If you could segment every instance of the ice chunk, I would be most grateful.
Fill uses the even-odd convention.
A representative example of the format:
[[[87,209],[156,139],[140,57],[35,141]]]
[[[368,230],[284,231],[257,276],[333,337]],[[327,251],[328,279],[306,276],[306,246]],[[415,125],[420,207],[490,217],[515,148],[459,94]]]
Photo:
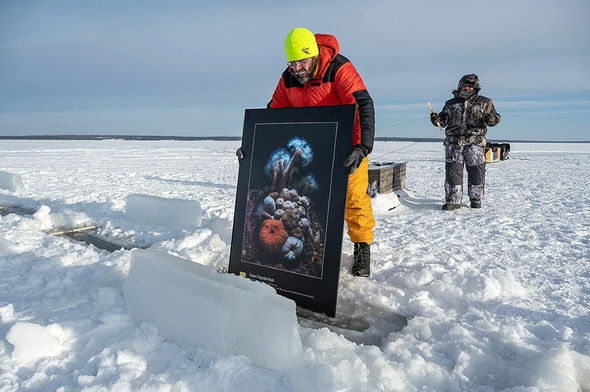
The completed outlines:
[[[172,199],[140,194],[132,194],[127,197],[126,204],[126,214],[127,218],[141,224],[164,226],[189,226],[193,225],[200,226],[201,222],[201,208],[199,202],[195,200]]]
[[[51,212],[51,208],[43,204],[33,215],[33,217],[38,224],[41,230],[45,230],[49,229],[54,226],[54,223],[51,216],[50,217]]]
[[[385,193],[387,194],[376,193],[372,201],[372,210],[381,213],[387,213],[400,206],[401,204],[398,197],[396,193]]]
[[[24,186],[21,179],[20,175],[2,171],[0,171],[0,188],[15,192],[24,190]]]
[[[14,317],[14,309],[13,304],[8,304],[0,307],[0,323],[8,323],[13,321]]]
[[[44,327],[40,325],[28,322],[17,322],[11,328],[6,336],[6,340],[15,347],[12,353],[12,359],[25,361],[34,360],[44,357],[53,356],[58,354],[63,351],[62,342],[66,337],[65,331],[57,324],[52,324]]]
[[[216,233],[211,236],[208,247],[211,251],[218,252],[219,252],[223,251],[226,247],[227,246],[223,240],[221,240],[220,236]]]
[[[124,286],[124,294],[129,313],[139,322],[149,322],[156,326],[163,337],[187,345],[203,346],[225,354],[244,354],[255,364],[272,369],[283,370],[295,364],[303,351],[299,335],[294,302],[278,295],[270,286],[229,274],[219,274],[213,269],[194,262],[152,250],[134,250],[131,257],[131,268]]]

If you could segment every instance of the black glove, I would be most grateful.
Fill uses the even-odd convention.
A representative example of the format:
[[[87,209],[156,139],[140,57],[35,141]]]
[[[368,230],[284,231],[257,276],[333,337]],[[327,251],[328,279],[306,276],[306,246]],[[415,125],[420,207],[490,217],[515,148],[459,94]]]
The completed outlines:
[[[345,159],[344,164],[345,167],[349,167],[350,171],[350,174],[354,173],[361,163],[361,161],[368,155],[364,148],[360,145],[355,145],[352,150],[349,156]]]
[[[244,158],[244,154],[242,149],[240,146],[236,151],[235,153],[238,159],[241,160]]]
[[[430,119],[432,124],[438,127],[442,126],[441,125],[440,117],[436,112],[432,112],[430,115]]]
[[[494,114],[490,113],[484,113],[483,118],[484,123],[489,126],[493,126],[496,125],[496,118]]]

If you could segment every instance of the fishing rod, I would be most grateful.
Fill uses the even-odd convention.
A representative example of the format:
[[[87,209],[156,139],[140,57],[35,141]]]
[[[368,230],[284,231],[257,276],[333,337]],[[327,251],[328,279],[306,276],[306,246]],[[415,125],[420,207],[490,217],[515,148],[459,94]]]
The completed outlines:
[[[379,126],[379,130],[385,129],[386,128],[395,127],[415,122],[420,121],[428,117],[429,116],[420,116],[419,118],[407,121],[402,122],[400,123],[396,123],[380,127]]]
[[[421,141],[417,141],[398,149],[394,150],[382,155],[376,157],[371,159],[372,160],[374,160],[382,158],[386,156],[405,149],[410,147],[416,144],[421,143]],[[439,132],[436,132],[436,133],[430,136],[427,137],[430,138],[437,136],[438,134],[439,136]]]
[[[410,144],[382,155],[381,155],[371,159],[376,160],[392,154],[401,151],[414,145],[421,142],[417,141]],[[397,126],[421,120],[430,116],[421,116],[419,119],[413,120],[407,122],[391,125],[386,127],[390,127]],[[427,103],[431,113],[434,113],[434,110],[430,102]],[[442,127],[441,126],[439,121],[438,120],[436,125],[437,125],[439,129],[439,131],[444,131]],[[435,132],[437,133],[427,137],[430,138],[439,135],[439,132]],[[387,128],[385,127],[381,127],[380,130],[384,128]]]
[[[416,144],[420,143],[420,141],[417,141],[398,149],[394,150],[382,155],[372,158],[372,160],[376,160],[400,151],[410,147]],[[395,124],[379,128],[382,129],[388,127],[399,126],[411,122],[419,121],[428,116],[423,116],[416,120],[413,120],[406,122]],[[491,99],[487,105],[486,113],[491,113],[493,107],[493,103]],[[446,131],[451,131],[465,126],[465,124],[459,125],[447,128]],[[433,107],[431,103],[427,101],[427,105],[429,109],[431,114],[435,112]],[[439,120],[437,120],[435,125],[439,128],[440,131],[445,131],[441,125]],[[438,132],[430,136],[427,138],[431,138],[438,135],[440,133]]]
[[[421,116],[415,119],[397,123],[390,124],[385,126],[379,127],[379,131],[386,128],[396,127],[407,124],[420,121],[424,119],[429,117],[429,115],[426,116]],[[379,159],[394,153],[401,151],[414,145],[420,143],[420,141],[417,141],[398,149],[394,150],[382,155],[372,158],[372,160]],[[431,103],[427,101],[427,104],[431,114],[435,112],[433,107]],[[441,125],[439,120],[437,120],[436,125],[440,131],[445,131]],[[492,104],[491,99],[488,106],[486,113],[490,113],[492,108]],[[465,125],[460,125],[448,128],[447,131],[456,129],[461,127]],[[431,138],[440,134],[437,132],[429,136],[426,138]]]
[[[427,102],[427,104],[430,110],[431,115],[435,112],[431,103],[429,102]],[[440,119],[437,119],[436,124],[438,128],[442,131],[443,129],[440,123]]]

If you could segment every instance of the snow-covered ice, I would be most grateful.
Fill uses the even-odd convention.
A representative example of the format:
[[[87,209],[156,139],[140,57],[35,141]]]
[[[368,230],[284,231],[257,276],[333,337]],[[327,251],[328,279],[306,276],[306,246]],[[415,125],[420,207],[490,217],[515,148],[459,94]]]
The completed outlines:
[[[161,336],[182,344],[206,347],[224,354],[245,355],[256,364],[272,369],[283,370],[293,366],[299,359],[302,350],[295,312],[295,303],[291,300],[278,295],[273,287],[229,274],[219,274],[214,269],[194,262],[153,250],[136,250],[132,252],[130,273],[122,288],[129,312],[138,322],[149,322],[156,326]]]
[[[175,226],[200,226],[201,222],[201,207],[197,200],[185,200],[159,197],[155,196],[138,194],[132,194],[127,197],[126,202],[126,216],[129,220],[146,225]]]
[[[181,344],[164,338],[153,324],[136,322],[129,314],[123,295],[123,284],[129,273],[130,251],[110,253],[46,233],[51,226],[97,224],[102,234],[138,243],[225,272],[228,264],[238,165],[234,152],[240,142],[104,141],[3,141],[0,145],[0,170],[20,174],[27,188],[17,193],[0,189],[0,205],[22,205],[38,212],[33,216],[0,216],[0,391],[159,390],[192,391],[579,391],[590,390],[590,176],[590,146],[586,144],[513,144],[510,160],[488,165],[486,194],[481,211],[464,207],[452,212],[441,211],[444,174],[443,147],[437,143],[377,142],[372,158],[394,151],[383,160],[407,161],[407,188],[400,198],[382,194],[375,200],[376,240],[372,247],[373,273],[369,280],[351,277],[352,245],[344,239],[338,309],[362,315],[374,307],[409,317],[408,325],[400,331],[369,330],[367,335],[298,327],[303,351],[300,362],[282,371],[258,366],[244,355],[226,355],[207,348]],[[200,201],[202,225],[182,227],[147,225],[127,219],[125,212],[126,197],[131,194],[147,194],[165,198]]]
[[[24,186],[20,175],[2,171],[0,171],[0,189],[8,190],[13,192],[20,191],[24,191]]]

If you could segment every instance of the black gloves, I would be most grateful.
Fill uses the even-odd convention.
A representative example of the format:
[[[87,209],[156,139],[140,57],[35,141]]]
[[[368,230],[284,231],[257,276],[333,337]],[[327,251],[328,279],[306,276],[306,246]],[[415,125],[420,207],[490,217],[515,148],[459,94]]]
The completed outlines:
[[[366,150],[360,145],[355,145],[352,150],[349,156],[344,160],[344,166],[350,168],[350,174],[354,173],[361,163],[361,162],[367,155]]]
[[[244,158],[244,154],[242,149],[240,146],[236,151],[235,153],[238,159],[241,160]]]
[[[491,113],[484,113],[483,118],[484,123],[489,126],[493,126],[497,124],[497,120],[495,115]]]
[[[439,124],[441,124],[439,115],[435,112],[432,112],[430,115],[430,119],[432,124],[438,127],[442,126]]]
[[[448,118],[448,113],[447,113],[443,111],[439,114],[435,113],[437,112],[432,112],[430,115],[430,119],[433,125],[439,127],[443,128],[446,127],[447,122]]]

